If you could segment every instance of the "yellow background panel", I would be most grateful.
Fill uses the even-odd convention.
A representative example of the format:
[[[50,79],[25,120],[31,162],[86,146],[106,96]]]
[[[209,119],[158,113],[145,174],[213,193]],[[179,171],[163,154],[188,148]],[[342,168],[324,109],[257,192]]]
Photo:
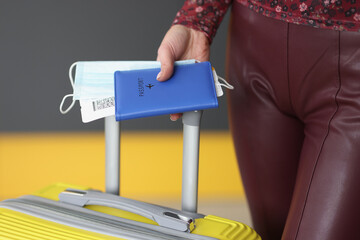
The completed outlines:
[[[105,181],[104,136],[102,132],[74,133],[0,133],[0,199],[10,198],[31,193],[40,189],[47,185],[57,182],[64,182],[78,185],[89,186],[96,189],[104,190]],[[182,137],[182,132],[124,132],[121,137],[121,195],[137,199],[145,197],[156,198],[180,198],[181,194]],[[203,131],[200,137],[200,164],[199,197],[204,198],[235,198],[244,197],[243,191],[237,166],[231,137],[228,132],[211,132]]]

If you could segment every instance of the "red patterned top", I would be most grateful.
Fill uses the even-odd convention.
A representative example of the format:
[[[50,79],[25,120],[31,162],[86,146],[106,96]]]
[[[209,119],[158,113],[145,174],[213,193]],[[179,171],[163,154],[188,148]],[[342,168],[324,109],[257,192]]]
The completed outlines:
[[[355,31],[360,32],[360,0],[235,0],[252,10],[263,15],[292,23],[312,26],[319,28],[338,30]],[[186,0],[183,6],[177,14],[173,24],[181,24],[194,29],[199,30],[205,33],[211,43],[216,31],[232,1],[233,0]]]

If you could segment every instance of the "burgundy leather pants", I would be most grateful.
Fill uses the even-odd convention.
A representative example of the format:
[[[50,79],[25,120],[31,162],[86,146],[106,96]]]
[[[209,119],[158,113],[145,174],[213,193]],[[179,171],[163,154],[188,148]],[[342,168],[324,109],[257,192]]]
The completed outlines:
[[[232,10],[227,58],[227,78],[236,89],[228,92],[229,114],[231,129],[241,173],[255,229],[264,239],[331,240],[360,239],[360,33],[326,30],[292,24],[262,16],[249,10],[238,3],[234,2]]]

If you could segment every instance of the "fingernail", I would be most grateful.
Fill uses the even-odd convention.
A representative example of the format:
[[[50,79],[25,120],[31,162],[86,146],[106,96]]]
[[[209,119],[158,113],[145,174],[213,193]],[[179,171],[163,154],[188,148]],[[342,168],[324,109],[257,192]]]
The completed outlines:
[[[156,78],[158,81],[161,76],[162,72],[160,71],[157,76]]]

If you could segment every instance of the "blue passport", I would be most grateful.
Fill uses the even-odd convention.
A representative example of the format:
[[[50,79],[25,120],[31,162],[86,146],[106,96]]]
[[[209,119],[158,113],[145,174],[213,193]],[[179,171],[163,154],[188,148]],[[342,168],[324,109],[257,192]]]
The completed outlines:
[[[154,116],[198,110],[218,107],[217,95],[216,93],[212,69],[210,62],[202,62],[193,64],[179,65],[174,67],[174,72],[171,78],[163,83],[156,80],[157,75],[160,71],[160,68],[152,69],[135,70],[125,71],[115,71],[115,113],[117,121]]]

